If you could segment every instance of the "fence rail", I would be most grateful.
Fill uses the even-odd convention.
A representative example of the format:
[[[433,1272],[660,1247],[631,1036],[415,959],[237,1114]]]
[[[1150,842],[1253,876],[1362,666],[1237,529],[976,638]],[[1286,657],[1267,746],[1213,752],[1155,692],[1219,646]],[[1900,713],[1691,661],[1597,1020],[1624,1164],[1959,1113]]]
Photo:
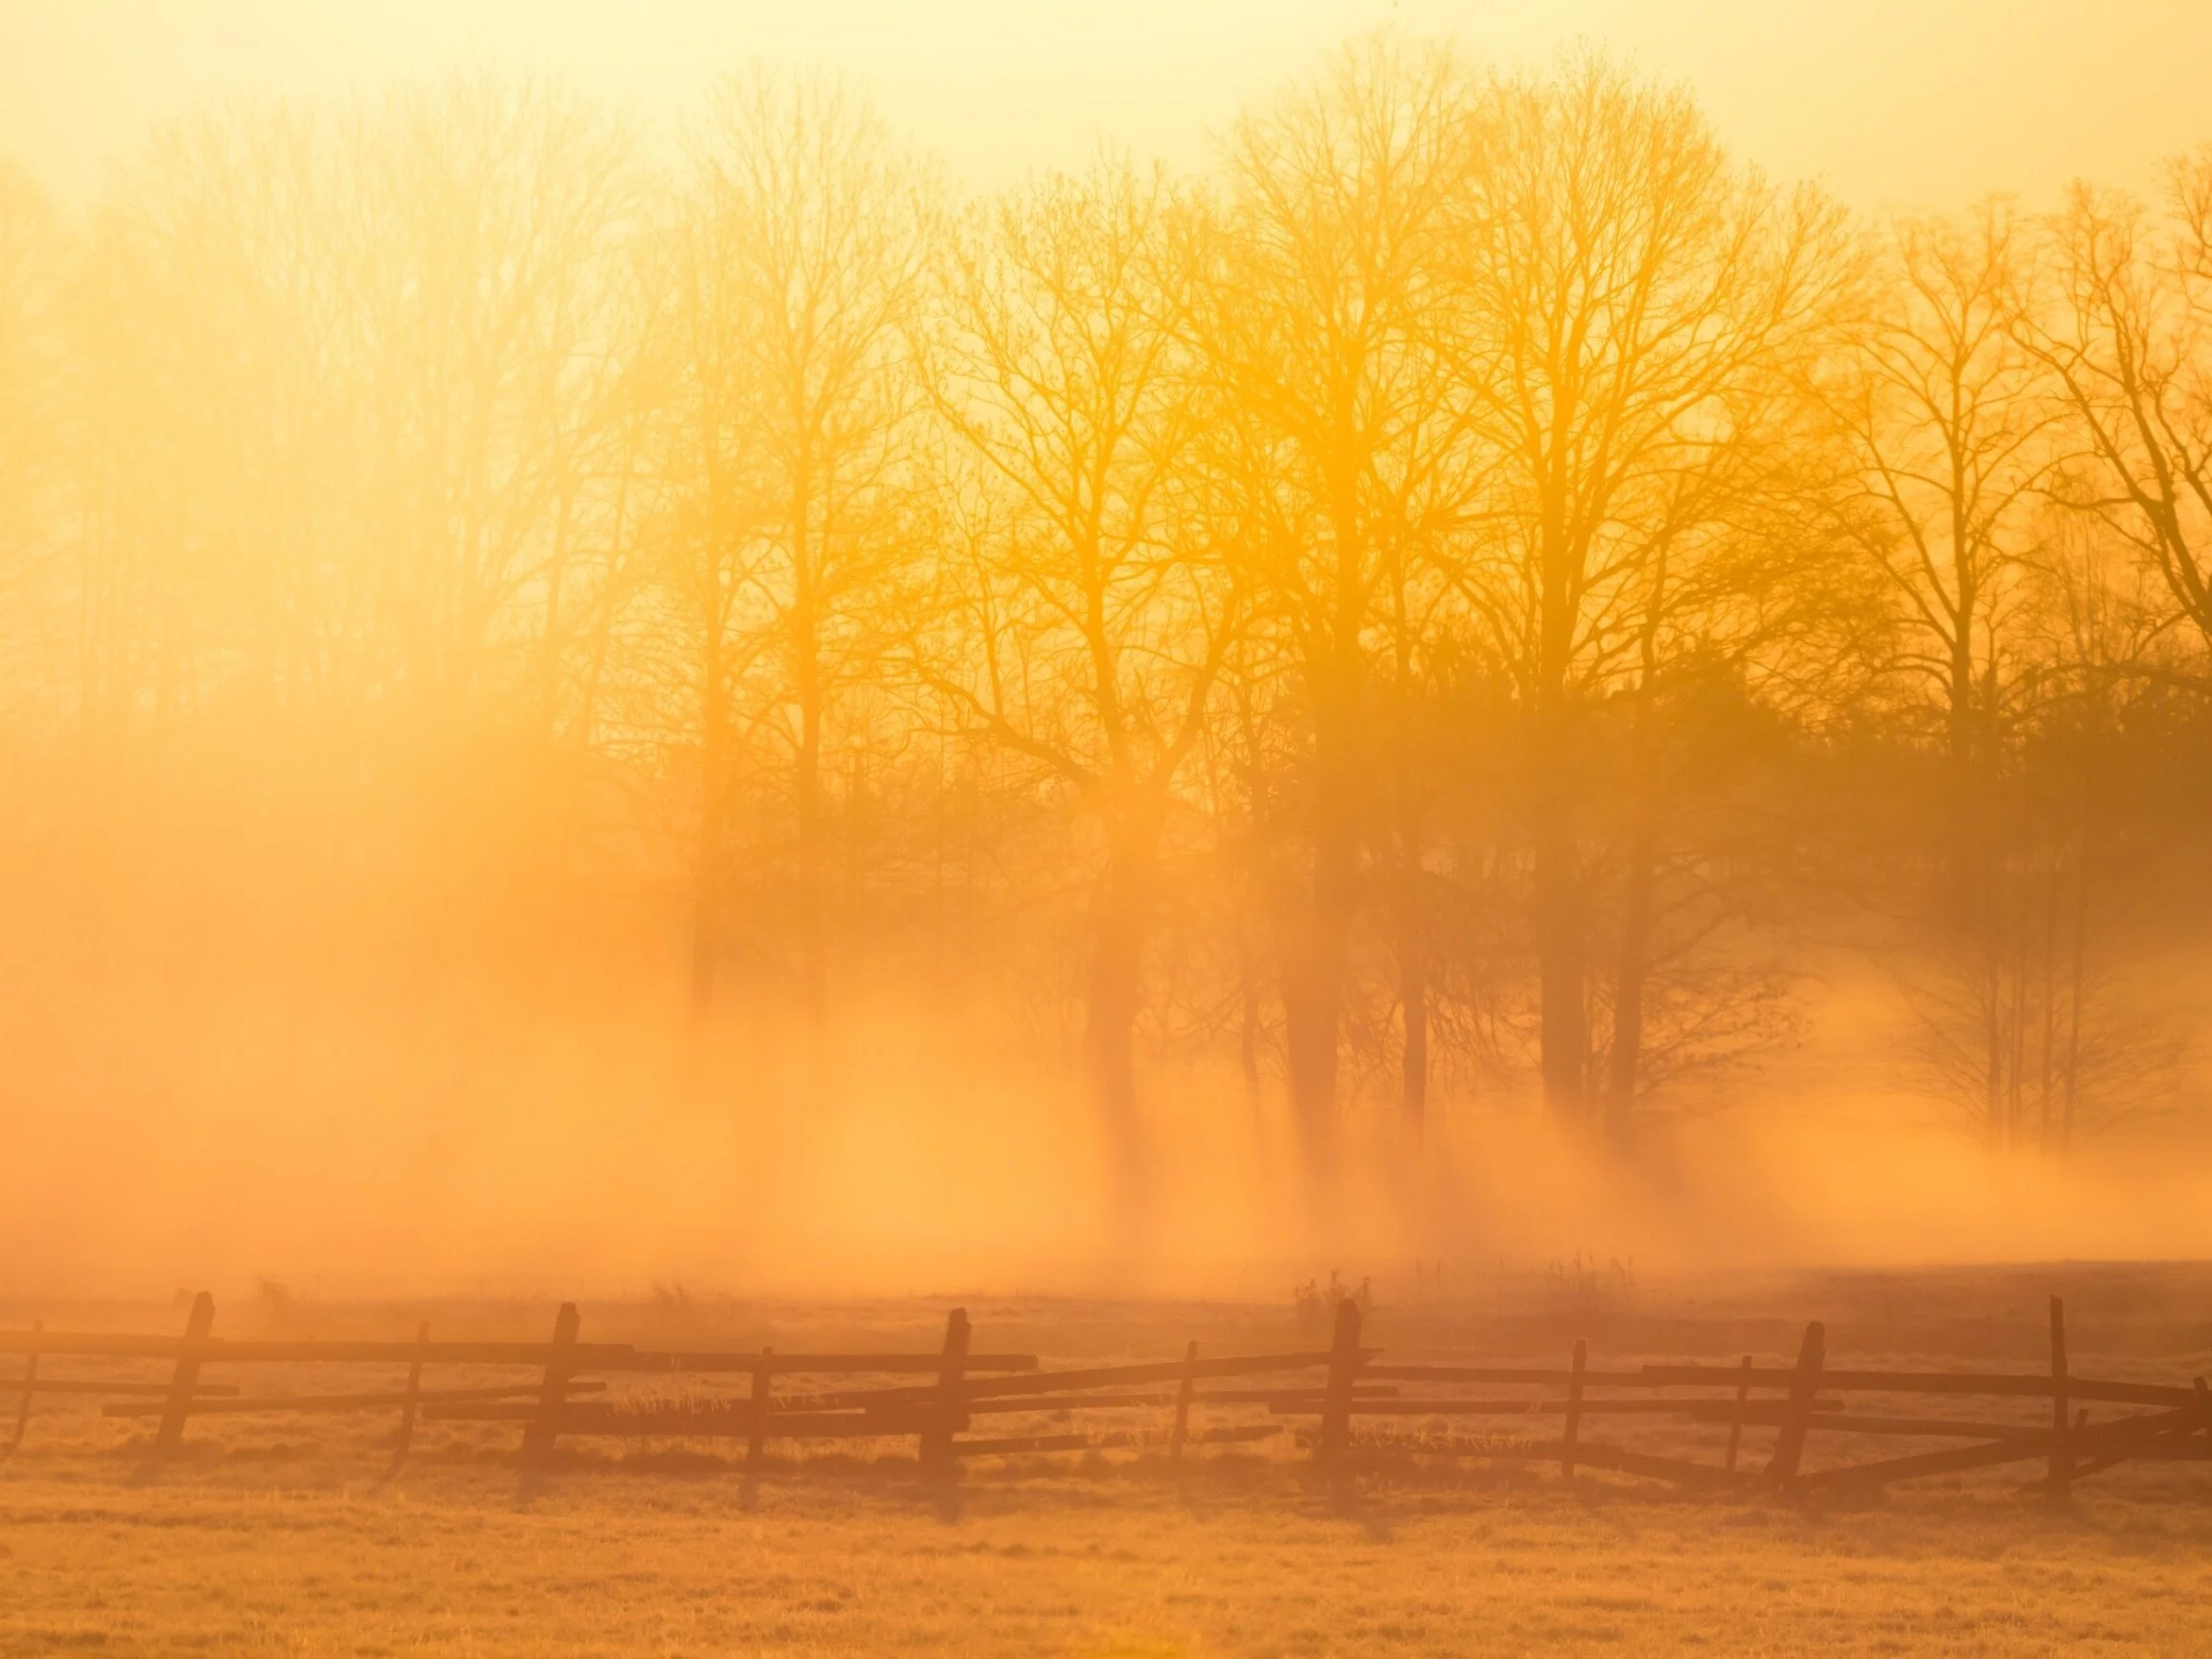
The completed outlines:
[[[2078,1377],[2067,1366],[2064,1303],[2050,1299],[2051,1366],[2042,1374],[1827,1368],[1824,1327],[1808,1325],[1794,1365],[1670,1363],[1593,1370],[1579,1340],[1565,1368],[1377,1360],[1382,1349],[1361,1345],[1362,1308],[1340,1300],[1329,1347],[1274,1354],[1202,1356],[1194,1340],[1180,1359],[1046,1370],[1034,1355],[972,1352],[966,1311],[952,1310],[938,1352],[831,1353],[666,1349],[580,1341],[576,1306],[561,1306],[549,1342],[431,1341],[425,1325],[411,1341],[237,1340],[213,1336],[214,1299],[200,1292],[180,1336],[0,1331],[0,1355],[23,1356],[22,1374],[0,1382],[16,1406],[7,1457],[23,1442],[36,1396],[107,1396],[106,1417],[158,1419],[150,1456],[175,1452],[192,1417],[294,1413],[398,1413],[393,1473],[407,1457],[418,1421],[517,1424],[525,1467],[541,1466],[562,1437],[741,1437],[755,1465],[771,1440],[915,1439],[922,1467],[942,1471],[961,1458],[1152,1445],[1157,1434],[1124,1426],[1059,1427],[976,1437],[973,1420],[1173,1410],[1167,1455],[1180,1462],[1188,1446],[1250,1444],[1284,1433],[1284,1422],[1190,1424],[1193,1408],[1310,1420],[1299,1438],[1329,1469],[1389,1454],[1548,1463],[1698,1485],[1805,1491],[1887,1483],[2042,1461],[2038,1489],[2064,1497],[2074,1482],[2130,1461],[2212,1461],[2212,1395],[2203,1377],[2174,1384]],[[252,1395],[233,1381],[202,1381],[203,1367],[321,1363],[405,1367],[405,1385],[390,1390]],[[1654,1418],[1727,1431],[1725,1455],[1711,1463],[1589,1439],[1594,1422]],[[2049,1401],[2048,1424],[1915,1415],[1854,1406],[1849,1395]],[[1803,1456],[1816,1436],[1824,1449],[1840,1440],[1952,1440],[1960,1444],[1805,1470]],[[614,1394],[610,1379],[751,1379],[744,1396]],[[53,1376],[42,1362],[85,1359],[169,1362],[169,1380]],[[535,1379],[495,1386],[424,1387],[425,1367],[527,1367]],[[1547,1426],[1545,1437],[1451,1431],[1456,1422],[1520,1422]],[[1763,1468],[1741,1468],[1746,1430],[1774,1432]],[[1416,1419],[1432,1426],[1413,1435],[1360,1426]],[[2090,1407],[2155,1407],[2091,1422]],[[1275,1379],[1242,1387],[1199,1386],[1240,1379]]]

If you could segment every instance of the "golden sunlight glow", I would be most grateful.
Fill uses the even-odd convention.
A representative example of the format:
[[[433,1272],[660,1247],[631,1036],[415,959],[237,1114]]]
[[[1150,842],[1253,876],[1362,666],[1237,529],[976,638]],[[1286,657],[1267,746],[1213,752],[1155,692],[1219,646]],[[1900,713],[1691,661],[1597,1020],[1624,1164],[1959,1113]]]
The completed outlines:
[[[2088,26],[2061,6],[1690,3],[935,5],[86,0],[0,11],[0,1044],[11,1075],[0,1275],[105,1288],[168,1273],[427,1286],[524,1274],[631,1289],[661,1275],[821,1289],[1023,1268],[1041,1282],[1206,1286],[1266,1262],[1601,1250],[1683,1265],[1729,1258],[1750,1237],[1808,1260],[2204,1244],[2201,1025],[2197,867],[2212,527],[2212,149],[2200,80],[2212,10],[2145,4]],[[95,1190],[126,1220],[74,1226]]]
[[[54,187],[76,192],[95,183],[102,157],[129,146],[149,122],[228,93],[325,97],[484,62],[553,71],[656,113],[689,105],[722,68],[752,56],[834,67],[863,77],[893,122],[982,186],[1004,185],[1029,166],[1075,166],[1104,137],[1186,164],[1202,159],[1205,135],[1338,40],[1381,26],[1457,37],[1471,54],[1506,63],[1543,60],[1576,39],[1597,42],[1662,77],[1686,81],[1745,155],[1784,177],[1822,177],[1856,206],[1943,206],[2000,189],[2043,200],[2076,173],[2139,185],[2161,158],[2200,142],[2203,65],[2212,59],[2212,12],[2186,0],[2087,8],[2065,0],[1871,0],[1856,5],[1794,6],[1736,0],[849,0],[783,5],[761,0],[395,0],[354,6],[279,0],[15,0],[0,9],[0,144]]]
[[[2208,1652],[2212,1150],[2212,0],[0,0],[0,1652],[1230,1659]]]

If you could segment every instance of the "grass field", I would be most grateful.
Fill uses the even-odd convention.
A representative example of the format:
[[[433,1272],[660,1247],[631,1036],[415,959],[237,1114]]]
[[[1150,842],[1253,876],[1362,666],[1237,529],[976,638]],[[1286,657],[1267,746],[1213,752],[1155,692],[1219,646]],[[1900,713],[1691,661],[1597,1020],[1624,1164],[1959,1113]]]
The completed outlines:
[[[727,1456],[688,1445],[566,1448],[533,1491],[519,1487],[508,1430],[471,1425],[430,1436],[395,1482],[378,1487],[389,1425],[357,1419],[202,1420],[176,1464],[143,1484],[136,1471],[145,1431],[79,1410],[43,1413],[0,1478],[0,1654],[120,1653],[1253,1655],[1526,1653],[2212,1654],[2212,1467],[2115,1470],[2060,1508],[2015,1491],[2020,1479],[1939,1482],[1844,1506],[1697,1495],[1609,1477],[1379,1463],[1325,1483],[1289,1449],[1208,1458],[1178,1472],[1154,1454],[977,1463],[948,1491],[916,1479],[909,1442],[878,1458],[774,1459],[756,1481]],[[994,1310],[1043,1353],[1158,1350],[1154,1330],[1190,1326],[1192,1310],[1029,1306]],[[2178,1296],[2111,1296],[2130,1315],[2084,1333],[2119,1368],[2186,1375],[2200,1328],[2172,1311],[2197,1298],[2194,1279]],[[1666,1319],[1676,1352],[1742,1338],[1743,1307],[1711,1298],[1632,1313],[1575,1311],[1628,1341],[1636,1320]],[[1991,1321],[1955,1324],[1964,1353],[2008,1352],[2003,1287],[1978,1280]],[[812,1329],[922,1330],[928,1309],[812,1315]],[[1949,1294],[1922,1282],[1906,1289],[1907,1312],[1943,1324]],[[1837,1296],[1831,1311],[1877,1324],[1875,1306]],[[1263,1326],[1272,1313],[1212,1313]]]

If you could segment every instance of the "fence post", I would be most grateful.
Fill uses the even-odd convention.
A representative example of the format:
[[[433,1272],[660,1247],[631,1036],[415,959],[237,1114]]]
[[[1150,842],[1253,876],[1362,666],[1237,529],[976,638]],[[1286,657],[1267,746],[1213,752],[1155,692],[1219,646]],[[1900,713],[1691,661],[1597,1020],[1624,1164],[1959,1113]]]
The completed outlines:
[[[1177,1463],[1182,1461],[1186,1442],[1188,1416],[1195,1381],[1195,1364],[1199,1350],[1199,1343],[1193,1338],[1186,1344],[1185,1368],[1178,1389],[1170,1446],[1170,1460]]]
[[[1753,1361],[1752,1355],[1744,1355],[1741,1363],[1742,1375],[1737,1387],[1734,1415],[1731,1424],[1725,1463],[1725,1467],[1730,1473],[1736,1469]]]
[[[2063,1501],[2069,1496],[2073,1468],[2067,1379],[2067,1360],[2063,1298],[2053,1294],[2049,1299],[2050,1357],[2052,1381],[2052,1431],[2046,1489],[2051,1499]]]
[[[967,1427],[961,1382],[971,1332],[966,1309],[955,1308],[948,1316],[939,1373],[939,1394],[934,1424],[922,1432],[919,1443],[919,1461],[926,1467],[937,1468],[951,1466],[953,1436]]]
[[[1360,1342],[1362,1316],[1357,1301],[1343,1296],[1338,1302],[1320,1422],[1316,1446],[1317,1461],[1324,1465],[1336,1465],[1349,1449],[1350,1421],[1355,1380],[1362,1359]]]
[[[429,1338],[429,1324],[424,1321],[419,1323],[417,1335],[418,1353],[411,1362],[404,1393],[400,1422],[393,1458],[385,1477],[389,1479],[397,1472],[408,1454],[418,1412],[422,1368]]]
[[[1573,1344],[1562,1445],[1562,1477],[1569,1480],[1574,1472],[1583,1401],[1583,1379],[1587,1357],[1587,1340],[1578,1337]]]
[[[580,1321],[576,1304],[565,1303],[559,1308],[548,1353],[539,1396],[538,1412],[526,1428],[521,1456],[526,1466],[541,1466],[551,1455],[558,1430],[559,1418],[565,1404],[567,1385],[574,1367],[571,1351],[576,1343]]]
[[[11,1456],[24,1439],[38,1373],[39,1352],[34,1343],[27,1356],[25,1370],[12,1436],[5,1452],[0,1452],[0,1459]],[[43,1332],[43,1320],[34,1322],[34,1336]]]
[[[763,1347],[759,1361],[753,1374],[752,1403],[747,1450],[748,1468],[756,1469],[764,1460],[765,1445],[772,1407],[770,1361],[773,1356],[773,1347]]]
[[[211,1293],[201,1290],[194,1297],[154,1445],[154,1453],[157,1457],[175,1451],[179,1446],[200,1369],[200,1348],[211,1331],[214,1309]]]
[[[1824,1363],[1824,1325],[1815,1320],[1806,1327],[1773,1455],[1765,1473],[1775,1484],[1787,1486],[1795,1481]]]

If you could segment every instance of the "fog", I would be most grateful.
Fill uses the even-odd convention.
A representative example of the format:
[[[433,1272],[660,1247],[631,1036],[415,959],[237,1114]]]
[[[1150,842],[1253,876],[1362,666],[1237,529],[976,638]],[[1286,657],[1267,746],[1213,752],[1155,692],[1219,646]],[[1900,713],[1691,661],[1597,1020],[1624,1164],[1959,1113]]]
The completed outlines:
[[[1686,1275],[1783,1264],[2204,1254],[2206,642],[2212,639],[2212,150],[2169,140],[2160,98],[2079,153],[2099,179],[2018,205],[1933,172],[1796,184],[1832,165],[1734,125],[1712,17],[1683,85],[1663,54],[1381,34],[1314,41],[1212,111],[1170,64],[1145,157],[999,110],[959,137],[833,64],[705,60],[617,89],[540,59],[590,34],[571,16],[530,51],[324,74],[338,30],[278,41],[229,92],[146,125],[199,75],[122,77],[0,159],[0,1293],[140,1295],[269,1280],[322,1293],[837,1293],[982,1288],[1278,1296],[1308,1275],[1597,1259]],[[1929,188],[1939,208],[1897,215],[1867,197]],[[53,56],[76,24],[11,21]]]
[[[174,964],[91,964],[48,941],[37,961],[12,960],[1,1036],[11,1060],[9,1153],[0,1180],[0,1294],[166,1299],[177,1287],[209,1285],[233,1302],[275,1282],[301,1297],[731,1295],[749,1298],[916,1293],[1175,1294],[1286,1301],[1294,1285],[1334,1269],[1401,1285],[1418,1269],[1448,1295],[1488,1296],[1496,1274],[1541,1275],[1575,1258],[1618,1266],[1640,1283],[1743,1276],[1805,1266],[2199,1256],[2209,1201],[2201,1137],[2173,1123],[2070,1155],[1995,1154],[1862,1054],[1863,1001],[1714,1114],[1674,1126],[1632,1159],[1606,1155],[1549,1121],[1535,1101],[1455,1100],[1417,1148],[1369,1110],[1325,1216],[1313,1212],[1279,1090],[1253,1099],[1230,1065],[1192,1064],[1161,1074],[1147,1103],[1161,1177],[1140,1235],[1118,1218],[1100,1134],[1073,1068],[1038,1054],[993,1007],[882,996],[838,1015],[826,1077],[789,1020],[762,1018],[700,1031],[687,1016],[682,977],[665,967],[404,975],[372,989],[354,975],[267,972],[222,978]]]
[[[2144,0],[2093,16],[2063,4],[1994,6],[1990,0],[1887,1],[1811,12],[1733,0],[1505,0],[1475,9],[1447,0],[1222,0],[1200,8],[1152,0],[1036,10],[989,0],[821,0],[804,8],[643,0],[614,11],[577,0],[396,0],[372,8],[304,8],[275,0],[16,0],[0,8],[0,143],[48,187],[72,199],[96,192],[105,165],[136,145],[149,125],[222,98],[334,100],[372,94],[388,82],[491,66],[566,77],[669,129],[726,69],[757,56],[856,75],[875,91],[890,117],[978,188],[1002,189],[1033,166],[1080,167],[1102,138],[1193,168],[1238,108],[1303,71],[1339,39],[1383,26],[1459,37],[1471,54],[1502,62],[1542,61],[1576,40],[1596,42],[1692,89],[1749,159],[1781,176],[1820,178],[1860,209],[1945,208],[1999,189],[2045,203],[2077,174],[2148,188],[2163,159],[2202,140],[2200,67],[2212,50],[2212,21],[2182,0]]]

